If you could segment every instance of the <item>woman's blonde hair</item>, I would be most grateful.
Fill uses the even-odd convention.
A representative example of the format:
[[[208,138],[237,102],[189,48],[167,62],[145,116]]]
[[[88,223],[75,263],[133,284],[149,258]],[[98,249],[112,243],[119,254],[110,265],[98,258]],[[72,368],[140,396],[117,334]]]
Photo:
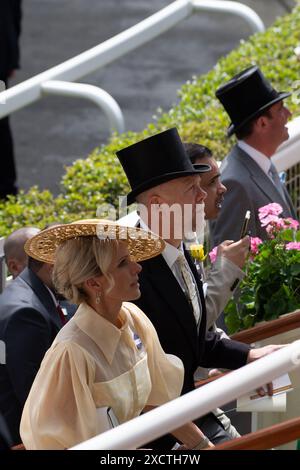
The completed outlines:
[[[112,287],[113,283],[113,279],[108,273],[109,268],[117,252],[118,244],[118,240],[100,240],[95,236],[85,236],[67,240],[58,247],[55,256],[55,261],[53,271],[53,280],[56,290],[68,300],[75,304],[79,304],[88,300],[84,287],[84,282],[90,278],[101,275],[103,275],[109,279]]]

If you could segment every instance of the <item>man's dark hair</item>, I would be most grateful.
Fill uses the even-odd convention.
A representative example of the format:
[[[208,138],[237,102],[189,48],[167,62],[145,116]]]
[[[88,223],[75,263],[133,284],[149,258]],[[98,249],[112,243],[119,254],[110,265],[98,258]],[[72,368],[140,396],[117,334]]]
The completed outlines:
[[[273,117],[272,116],[270,112],[270,108],[267,108],[260,113],[235,132],[235,134],[238,140],[242,140],[250,135],[253,131],[254,124],[256,120],[260,118],[261,116],[265,116],[269,118]]]
[[[188,156],[193,164],[197,161],[195,160],[200,160],[207,157],[210,158],[212,157],[212,153],[211,150],[207,147],[203,145],[194,143],[188,143],[188,142],[183,144],[186,152]]]
[[[38,273],[41,268],[42,268],[45,263],[41,261],[35,259],[29,256],[28,259],[28,266],[34,273]]]

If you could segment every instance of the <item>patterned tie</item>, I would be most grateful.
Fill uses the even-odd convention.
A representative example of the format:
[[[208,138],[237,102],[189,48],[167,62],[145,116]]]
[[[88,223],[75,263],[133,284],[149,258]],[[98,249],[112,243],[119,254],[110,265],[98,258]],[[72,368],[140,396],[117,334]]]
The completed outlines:
[[[177,260],[183,280],[186,287],[186,294],[190,303],[192,307],[195,319],[197,326],[199,326],[201,314],[201,304],[199,303],[195,281],[191,272],[187,261],[184,255],[180,253]]]
[[[61,305],[57,305],[56,308],[59,315],[62,323],[63,325],[66,324],[67,320],[61,307],[59,306]]]
[[[272,162],[269,170],[268,173],[274,185],[278,191],[285,202],[287,203],[286,197],[284,189],[282,182],[281,182],[277,171],[273,163]]]

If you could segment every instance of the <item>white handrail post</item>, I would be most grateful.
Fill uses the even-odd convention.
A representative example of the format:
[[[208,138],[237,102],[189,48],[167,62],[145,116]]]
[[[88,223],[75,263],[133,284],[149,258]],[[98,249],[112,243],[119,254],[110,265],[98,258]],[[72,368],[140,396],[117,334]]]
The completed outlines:
[[[84,98],[89,99],[102,109],[106,116],[109,122],[111,132],[116,131],[119,133],[125,132],[125,126],[123,114],[120,107],[114,98],[104,90],[96,86],[87,84],[66,82],[57,80],[51,80],[41,84],[42,93],[50,95],[57,95],[69,97]]]
[[[247,22],[254,33],[260,32],[264,32],[265,28],[264,24],[261,19],[254,10],[249,7],[248,6],[238,2],[229,1],[211,0],[191,0],[191,2],[195,11],[218,12],[228,13],[233,14],[242,18]]]

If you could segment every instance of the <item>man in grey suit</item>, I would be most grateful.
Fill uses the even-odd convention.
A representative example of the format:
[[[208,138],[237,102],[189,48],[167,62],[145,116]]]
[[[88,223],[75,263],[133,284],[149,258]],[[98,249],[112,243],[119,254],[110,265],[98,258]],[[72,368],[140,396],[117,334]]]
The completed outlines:
[[[221,181],[227,188],[220,213],[217,219],[210,224],[212,240],[214,246],[227,239],[238,240],[246,211],[251,210],[251,217],[249,227],[251,236],[266,239],[267,235],[265,229],[261,227],[258,217],[258,209],[265,205],[275,202],[281,205],[283,209],[282,216],[296,218],[296,213],[289,195],[276,170],[271,159],[279,146],[290,137],[286,125],[291,114],[288,108],[284,105],[283,100],[291,93],[276,91],[267,80],[256,65],[241,72],[217,90],[216,94],[231,119],[231,123],[228,129],[228,136],[235,134],[238,141],[224,161],[221,167]]]

